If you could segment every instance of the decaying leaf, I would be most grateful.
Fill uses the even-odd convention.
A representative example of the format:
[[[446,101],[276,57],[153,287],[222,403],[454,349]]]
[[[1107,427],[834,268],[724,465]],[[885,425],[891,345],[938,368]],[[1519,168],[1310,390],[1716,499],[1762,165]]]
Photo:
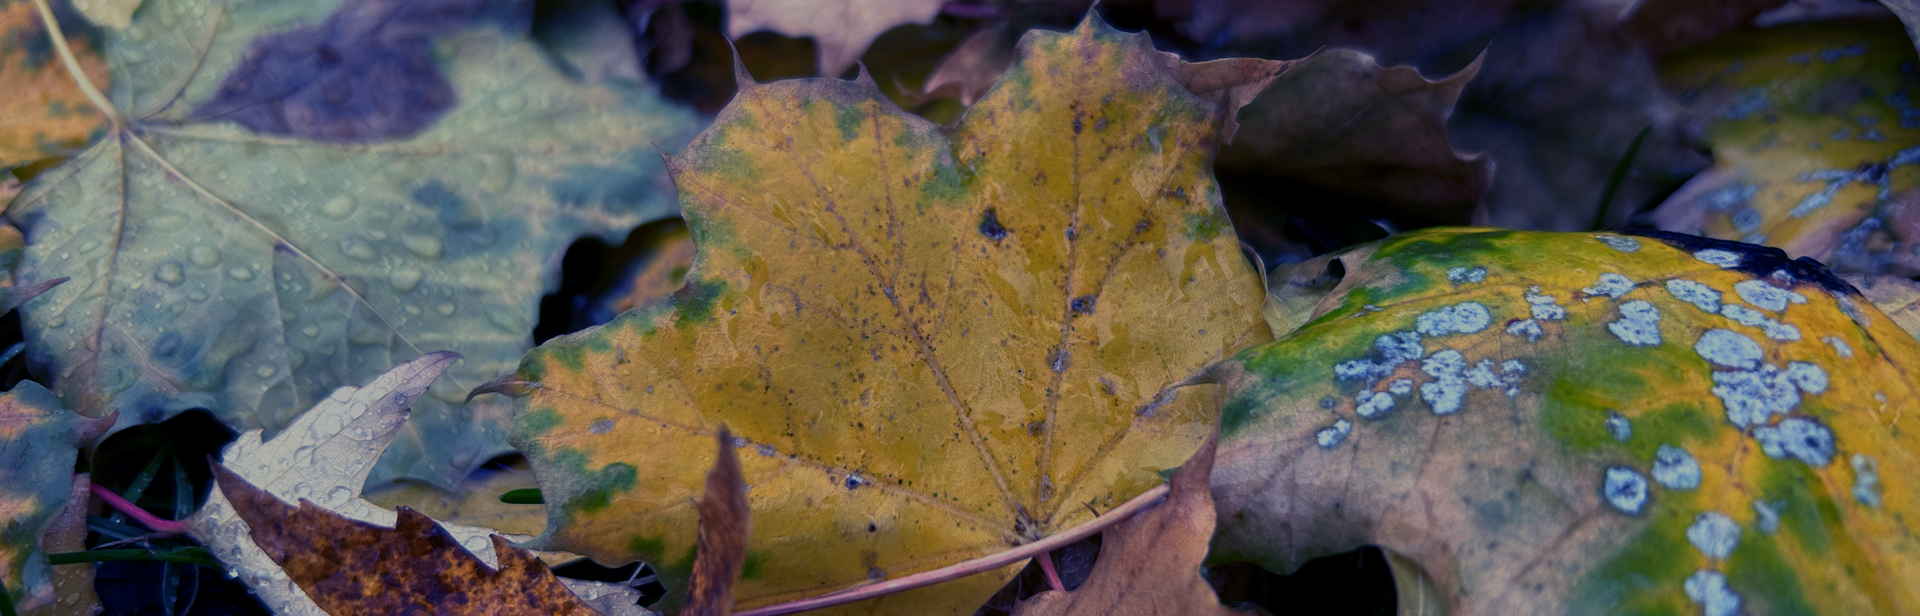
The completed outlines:
[[[810,37],[814,39],[820,75],[838,76],[854,65],[875,39],[888,30],[901,25],[931,23],[945,4],[944,0],[749,0],[727,0],[728,36],[738,38],[757,31],[768,30],[792,37]]]
[[[67,164],[36,179],[6,213],[31,239],[18,272],[24,284],[70,275],[74,280],[24,312],[31,361],[49,367],[58,389],[82,414],[122,408],[126,424],[155,421],[188,408],[208,408],[237,429],[278,429],[339,386],[357,384],[430,350],[450,348],[467,356],[416,410],[413,424],[374,471],[373,481],[413,476],[446,486],[505,448],[506,405],[495,400],[461,404],[465,390],[505,372],[528,347],[540,290],[556,275],[563,247],[580,234],[612,234],[672,213],[657,147],[671,147],[695,126],[694,118],[638,86],[574,81],[521,32],[532,10],[527,2],[324,0],[298,6],[266,0],[148,0],[128,28],[104,34],[116,76],[111,102],[125,124]]]
[[[1479,61],[1440,81],[1427,80],[1412,66],[1381,67],[1368,54],[1346,49],[1321,50],[1273,82],[1239,115],[1244,125],[1240,137],[1220,153],[1219,171],[1248,177],[1277,176],[1296,178],[1341,193],[1408,207],[1415,217],[1458,224],[1466,222],[1492,179],[1494,163],[1483,155],[1462,155],[1450,145],[1446,123],[1460,92],[1479,70]]]
[[[484,615],[540,615],[589,616],[597,613],[572,593],[541,561],[496,534],[488,539],[498,564],[485,564],[427,516],[402,506],[393,527],[387,528],[351,519],[302,499],[297,508],[250,484],[223,466],[215,465],[215,474],[220,491],[249,529],[249,535],[323,611],[332,616],[386,615],[404,613],[450,613]]]
[[[1920,339],[1920,282],[1906,278],[1894,276],[1847,275],[1846,279],[1861,292],[1864,297],[1908,333]]]
[[[1795,256],[1810,256],[1840,271],[1920,276],[1920,125],[1920,111],[1909,98],[1920,95],[1920,77],[1908,69],[1915,63],[1915,49],[1904,33],[1889,20],[1798,24],[1740,33],[1670,58],[1661,70],[1670,88],[1688,98],[1690,109],[1705,119],[1716,165],[1691,180],[1653,213],[1654,224],[1664,229],[1776,246]]]
[[[362,387],[343,387],[305,413],[272,439],[263,442],[260,429],[243,434],[222,454],[222,464],[232,474],[276,498],[295,501],[306,500],[346,519],[386,527],[397,525],[396,513],[362,498],[359,491],[383,450],[401,434],[411,406],[459,356],[439,351],[397,366]],[[193,534],[236,573],[263,602],[280,616],[321,616],[326,614],[300,587],[289,583],[288,574],[250,538],[250,529],[219,490],[213,492],[201,509],[185,521]],[[613,585],[567,580],[576,593],[608,615],[634,612],[638,594],[630,589]],[[499,531],[447,523],[439,527],[488,567],[495,567],[496,559],[489,536]]]
[[[1187,458],[1211,428],[1213,391],[1161,397],[1160,388],[1235,350],[1270,338],[1258,314],[1261,290],[1227,222],[1208,166],[1225,110],[1182,88],[1178,58],[1153,50],[1144,34],[1120,34],[1091,17],[1072,33],[1029,32],[1016,65],[953,129],[944,129],[894,108],[869,80],[811,79],[758,84],[743,76],[739,95],[704,134],[670,162],[699,251],[687,285],[671,301],[625,314],[605,326],[554,339],[528,355],[516,378],[488,389],[524,395],[512,438],[539,475],[551,522],[534,546],[580,552],[610,563],[641,556],[659,568],[671,592],[683,592],[700,472],[684,460],[705,448],[722,421],[737,433],[755,518],[752,556],[736,597],[742,607],[763,605],[943,566],[1029,542],[1090,518],[1087,505],[1112,506],[1161,482],[1156,472]],[[972,610],[1014,572],[1005,570],[858,604],[858,610]]]
[[[62,155],[85,146],[92,135],[105,127],[104,117],[93,109],[53,52],[42,18],[31,0],[0,3],[0,84],[4,84],[7,94],[0,98],[0,171],[43,158]],[[102,87],[108,84],[108,70],[90,36],[68,35],[68,42],[89,78]]]
[[[987,92],[1000,76],[1014,61],[1014,47],[1020,34],[1007,27],[991,27],[982,29],[967,37],[943,58],[925,80],[922,91],[929,98],[952,95],[957,97],[963,105],[971,105]]]
[[[57,566],[52,569],[51,579],[53,600],[45,602],[40,608],[22,611],[23,616],[94,616],[100,612],[100,600],[94,588],[96,567],[84,566]],[[91,497],[91,477],[89,473],[76,473],[69,489],[65,506],[49,524],[42,538],[43,551],[48,554],[87,550],[85,543],[89,530],[87,526],[88,509]],[[103,430],[108,426],[103,424],[99,427]]]
[[[0,580],[22,613],[54,608],[56,578],[47,563],[42,543],[48,529],[69,505],[75,479],[73,471],[77,449],[92,442],[112,424],[112,419],[90,419],[64,409],[52,392],[32,381],[24,381],[0,397],[0,476],[6,479],[0,482]]]
[[[741,574],[748,555],[748,541],[752,531],[747,490],[733,437],[723,426],[716,436],[718,455],[714,467],[707,476],[703,493],[697,506],[699,517],[699,536],[688,586],[688,599],[679,616],[727,616],[733,609],[732,588]]]
[[[1290,571],[1309,558],[1373,543],[1418,562],[1457,614],[1564,613],[1904,613],[1919,609],[1920,532],[1920,434],[1907,414],[1920,412],[1920,344],[1816,262],[1789,259],[1777,249],[1664,233],[1642,236],[1448,229],[1404,234],[1339,255],[1346,275],[1301,329],[1221,363],[1215,376],[1230,387],[1213,487],[1222,527],[1214,558],[1251,560],[1275,571]]]
[[[1172,476],[1167,500],[1103,531],[1099,557],[1085,583],[1073,591],[1055,590],[1041,592],[1015,608],[1015,616],[1134,616],[1227,615],[1240,613],[1221,605],[1212,587],[1200,573],[1216,523],[1209,479],[1215,456],[1215,439],[1210,439]]]

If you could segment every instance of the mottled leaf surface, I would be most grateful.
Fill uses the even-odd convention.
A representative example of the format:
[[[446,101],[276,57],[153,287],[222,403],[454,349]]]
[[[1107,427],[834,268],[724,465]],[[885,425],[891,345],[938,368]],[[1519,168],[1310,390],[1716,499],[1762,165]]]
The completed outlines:
[[[145,3],[128,28],[107,33],[106,54],[116,76],[110,97],[128,124],[28,187],[7,213],[30,240],[18,273],[24,284],[70,275],[74,280],[24,313],[30,360],[47,367],[60,393],[83,414],[122,408],[124,425],[156,421],[187,408],[209,408],[234,428],[277,430],[337,387],[361,383],[426,352],[455,349],[467,357],[421,405],[371,480],[416,477],[445,485],[502,451],[508,406],[496,399],[463,405],[464,391],[508,371],[528,347],[540,290],[549,284],[565,246],[581,234],[615,235],[642,221],[673,214],[656,145],[669,148],[693,128],[694,119],[644,90],[610,83],[591,85],[569,79],[533,42],[519,35],[531,9],[524,3],[283,2],[156,0]]]
[[[54,393],[34,382],[25,381],[0,397],[0,475],[6,478],[0,482],[0,580],[22,610],[37,610],[56,601],[53,576],[42,549],[43,535],[68,504],[75,476],[73,472],[77,449],[90,443],[105,430],[109,422],[83,417],[63,408]]]
[[[1015,616],[1126,616],[1227,615],[1239,613],[1224,606],[1201,572],[1217,520],[1208,478],[1217,452],[1212,439],[1172,474],[1167,500],[1103,531],[1098,559],[1084,584],[1071,591],[1053,590],[1042,592],[1016,606]]]
[[[1299,330],[1221,363],[1218,379],[1230,385],[1213,485],[1222,525],[1214,559],[1251,559],[1275,571],[1290,571],[1309,558],[1373,543],[1418,562],[1456,614],[1561,613],[1902,613],[1920,609],[1920,528],[1920,434],[1914,431],[1920,344],[1824,268],[1770,248],[1671,234],[1646,236],[1442,229],[1402,235],[1341,254],[1346,274]]]
[[[482,615],[538,615],[589,616],[597,613],[573,595],[545,565],[525,550],[513,547],[497,534],[489,537],[498,564],[485,564],[425,515],[404,507],[398,510],[395,526],[387,528],[347,518],[303,499],[298,506],[287,504],[264,489],[256,488],[223,466],[214,467],[220,490],[250,530],[250,539],[284,568],[288,577],[331,616],[388,615],[402,613],[452,613]]]
[[[85,146],[90,137],[105,127],[104,117],[92,108],[55,53],[41,16],[31,0],[13,0],[0,4],[0,48],[0,84],[5,84],[6,95],[0,98],[0,170],[49,157],[62,155]],[[108,82],[106,66],[92,37],[70,32],[68,42],[91,80],[104,87]],[[71,25],[80,25],[76,18]]]
[[[1206,390],[1160,399],[1161,387],[1270,334],[1259,318],[1260,280],[1242,256],[1208,169],[1224,110],[1182,87],[1179,60],[1092,18],[1072,33],[1029,32],[1016,65],[952,130],[897,110],[869,81],[820,79],[751,84],[671,166],[699,250],[686,287],[665,303],[627,313],[605,326],[550,341],[527,356],[516,380],[494,390],[524,394],[512,440],[531,460],[549,506],[549,528],[535,545],[584,553],[608,563],[646,557],[678,592],[694,542],[692,502],[703,471],[686,460],[706,450],[722,421],[736,434],[756,521],[738,604],[751,607],[922,571],[998,551],[1074,525],[1161,482],[1157,472],[1185,460],[1208,433],[1218,400]],[[1014,572],[1007,570],[858,604],[856,610],[973,610]]]
[[[1734,34],[1668,59],[1662,64],[1663,79],[1705,123],[1716,165],[1691,180],[1653,213],[1655,224],[1665,229],[1780,247],[1793,256],[1811,256],[1841,271],[1920,276],[1920,121],[1920,110],[1912,99],[1920,94],[1914,46],[1897,24],[1885,20],[1800,24]]]

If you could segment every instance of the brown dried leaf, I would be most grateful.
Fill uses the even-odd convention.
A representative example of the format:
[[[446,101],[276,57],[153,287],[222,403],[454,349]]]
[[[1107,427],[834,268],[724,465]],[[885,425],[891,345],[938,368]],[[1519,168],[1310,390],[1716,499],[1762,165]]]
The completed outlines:
[[[254,540],[318,606],[333,616],[382,615],[401,613],[454,613],[479,615],[554,614],[586,616],[598,614],[571,592],[538,559],[496,535],[491,538],[501,566],[490,570],[426,515],[401,506],[394,529],[351,520],[303,499],[298,507],[289,505],[216,463],[215,473],[221,491],[246,523]]]
[[[1257,95],[1241,113],[1246,129],[1240,140],[1222,151],[1216,166],[1225,175],[1294,177],[1334,191],[1406,206],[1419,218],[1463,224],[1492,181],[1494,164],[1483,154],[1464,155],[1456,151],[1448,138],[1447,121],[1465,85],[1479,72],[1480,60],[1448,77],[1430,81],[1410,66],[1381,67],[1371,55],[1348,49],[1332,49],[1309,57]]]
[[[969,36],[944,57],[924,82],[923,92],[928,99],[956,95],[962,104],[970,106],[984,94],[987,90],[1014,61],[1014,47],[1020,33],[1002,27],[984,29]]]
[[[1217,435],[1209,439],[1173,476],[1169,499],[1103,531],[1101,553],[1085,583],[1074,591],[1046,591],[1015,607],[1016,616],[1110,615],[1115,616],[1226,615],[1240,613],[1221,605],[1212,587],[1198,574],[1215,528],[1215,509],[1209,479],[1215,455]]]
[[[1846,275],[1845,279],[1856,288],[1877,308],[1888,316],[1903,330],[1920,339],[1920,283],[1904,277],[1885,275]]]
[[[706,479],[705,491],[698,505],[700,524],[695,561],[689,582],[688,601],[680,616],[727,616],[733,609],[732,587],[744,568],[751,522],[744,477],[734,446],[734,437],[723,427],[717,434],[718,460]]]

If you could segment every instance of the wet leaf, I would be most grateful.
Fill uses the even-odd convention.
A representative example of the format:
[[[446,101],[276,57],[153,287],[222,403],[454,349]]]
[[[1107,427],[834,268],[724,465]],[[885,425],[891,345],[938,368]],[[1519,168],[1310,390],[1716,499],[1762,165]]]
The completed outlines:
[[[18,263],[25,245],[25,239],[18,229],[8,224],[0,223],[0,313],[10,311],[27,301],[67,281],[67,278],[57,278],[26,286],[15,286],[13,276],[13,266]]]
[[[303,499],[296,508],[267,491],[253,486],[225,467],[214,466],[220,491],[247,525],[251,540],[284,569],[288,578],[331,616],[382,615],[400,613],[525,614],[592,615],[597,613],[578,598],[539,560],[496,534],[487,538],[498,563],[484,563],[425,515],[402,506],[393,527],[388,528],[353,520]]]
[[[1914,543],[1920,438],[1904,415],[1916,412],[1920,345],[1817,262],[1789,260],[1776,249],[1670,234],[1643,237],[1440,228],[1398,236],[1339,255],[1347,273],[1303,328],[1221,364],[1216,377],[1230,387],[1213,487],[1222,527],[1214,559],[1249,559],[1274,571],[1290,571],[1306,559],[1373,543],[1417,562],[1457,613],[1900,613],[1920,608],[1920,593],[1907,581],[1920,576],[1920,546]]]
[[[130,25],[133,13],[139,8],[144,0],[72,0],[72,6],[84,15],[94,24],[101,27],[115,29],[124,29]]]
[[[261,429],[242,434],[221,456],[226,471],[276,498],[311,501],[318,507],[349,520],[390,527],[396,524],[396,512],[364,499],[359,491],[382,451],[402,434],[411,406],[456,359],[455,353],[432,353],[395,367],[362,387],[343,387],[299,417],[271,440],[263,441]],[[280,568],[277,560],[250,539],[250,528],[220,491],[214,491],[201,509],[185,521],[193,534],[244,581],[258,598],[280,616],[320,616],[326,613],[308,595],[286,584],[288,573]],[[497,562],[489,536],[500,532],[495,529],[442,523],[439,528],[490,568]],[[606,614],[622,613],[607,606],[633,606],[638,597],[630,589],[590,582],[569,581],[576,591]]]
[[[1916,61],[1914,46],[1895,24],[1885,20],[1797,24],[1731,35],[1666,60],[1661,71],[1670,88],[1688,98],[1690,110],[1704,118],[1716,165],[1688,182],[1653,213],[1654,224],[1665,229],[1777,246],[1796,256],[1810,256],[1844,272],[1920,275],[1920,130],[1920,112],[1909,99],[1920,94],[1920,77],[1911,70]]]
[[[1279,78],[1242,111],[1240,136],[1220,153],[1219,171],[1246,177],[1292,177],[1344,194],[1405,206],[1407,217],[1465,224],[1493,177],[1493,162],[1484,155],[1462,155],[1449,143],[1446,122],[1461,91],[1479,70],[1479,61],[1439,81],[1425,79],[1411,66],[1382,67],[1366,54],[1344,48],[1320,51]]]
[[[193,406],[211,409],[235,429],[278,429],[337,387],[360,383],[430,350],[453,349],[467,356],[417,409],[413,424],[372,474],[374,483],[410,476],[447,486],[492,456],[504,453],[505,403],[460,404],[466,389],[500,375],[528,348],[540,289],[551,283],[564,247],[580,234],[614,235],[646,220],[673,215],[656,146],[670,147],[693,127],[693,119],[642,88],[612,83],[588,85],[566,77],[539,47],[518,34],[530,10],[525,3],[421,5],[374,0],[292,6],[278,2],[149,0],[128,29],[105,34],[117,77],[112,102],[128,123],[66,165],[37,178],[7,214],[31,239],[17,270],[24,284],[67,275],[75,279],[24,313],[30,360],[48,367],[60,392],[84,414],[125,408],[126,424],[155,421]]]
[[[1099,557],[1085,583],[1073,591],[1052,590],[1039,593],[1014,609],[1015,616],[1117,615],[1126,616],[1238,614],[1220,603],[1215,591],[1200,573],[1216,523],[1209,478],[1215,455],[1215,442],[1211,439],[1173,473],[1167,500],[1103,531]]]
[[[54,394],[33,381],[24,381],[0,397],[0,475],[7,479],[0,482],[0,581],[23,614],[52,608],[58,597],[54,592],[56,579],[47,562],[42,544],[45,533],[68,506],[75,479],[73,471],[77,449],[89,444],[109,426],[111,421],[83,417],[63,408]]]
[[[95,566],[54,566],[51,574],[52,598],[36,609],[22,611],[25,616],[95,616],[100,610],[101,602],[94,588]],[[85,543],[89,530],[87,524],[91,480],[90,473],[75,473],[64,506],[48,525],[42,539],[43,553],[50,554],[87,550]],[[103,430],[108,427],[103,423],[98,427]]]
[[[8,95],[0,98],[0,171],[47,157],[63,155],[83,147],[96,132],[105,128],[104,117],[91,107],[54,52],[41,17],[32,1],[0,3],[0,7],[0,84],[4,84]],[[68,41],[90,79],[103,88],[108,85],[108,70],[92,37],[69,30]],[[77,18],[69,25],[80,26]]]
[[[607,325],[550,341],[529,354],[516,378],[489,389],[524,395],[512,437],[540,478],[551,522],[536,546],[581,552],[608,563],[640,556],[659,567],[671,593],[680,593],[694,541],[689,503],[703,478],[686,460],[704,450],[722,421],[736,430],[754,513],[753,553],[735,598],[746,608],[939,567],[1025,543],[1088,519],[1087,504],[1108,508],[1161,482],[1157,472],[1186,458],[1208,433],[1215,402],[1209,390],[1160,399],[1159,389],[1224,355],[1270,336],[1258,316],[1261,288],[1226,220],[1208,166],[1225,110],[1182,88],[1180,60],[1091,18],[1073,33],[1029,32],[1018,64],[951,130],[935,126],[886,103],[872,82],[822,79],[750,83],[704,135],[670,162],[699,251],[686,286],[668,302],[625,314]],[[1002,571],[858,604],[879,611],[973,610],[1014,572]]]
[[[704,491],[697,506],[700,524],[693,570],[689,580],[688,601],[680,616],[727,616],[733,609],[732,588],[741,574],[749,553],[747,545],[751,532],[751,520],[746,486],[732,435],[723,426],[716,436],[718,454],[715,465],[706,478]]]
[[[945,4],[943,0],[746,0],[727,0],[728,35],[736,39],[757,31],[768,30],[792,37],[809,37],[814,38],[820,75],[839,76],[855,64],[875,38],[898,25],[931,23]]]

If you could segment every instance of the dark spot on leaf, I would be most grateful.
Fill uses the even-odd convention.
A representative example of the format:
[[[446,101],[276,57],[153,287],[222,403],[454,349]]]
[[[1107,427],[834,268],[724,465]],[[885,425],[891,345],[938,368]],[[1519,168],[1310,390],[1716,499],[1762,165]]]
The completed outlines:
[[[1062,347],[1055,347],[1049,354],[1048,360],[1050,368],[1056,373],[1063,373],[1070,364],[1071,359],[1070,352],[1066,349]]]
[[[986,238],[997,242],[1003,239],[1008,235],[1008,230],[999,222],[995,209],[987,208],[983,213],[979,227],[979,232]]]
[[[1070,303],[1070,308],[1072,312],[1079,314],[1092,314],[1095,308],[1096,296],[1089,294],[1073,299]]]

